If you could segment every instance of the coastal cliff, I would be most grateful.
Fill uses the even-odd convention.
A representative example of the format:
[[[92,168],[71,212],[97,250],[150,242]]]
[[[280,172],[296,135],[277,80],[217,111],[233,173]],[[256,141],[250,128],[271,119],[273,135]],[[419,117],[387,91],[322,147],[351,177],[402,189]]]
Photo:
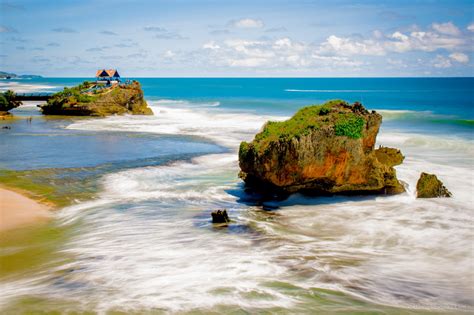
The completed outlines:
[[[376,139],[382,120],[382,116],[374,111],[368,112],[359,102],[352,105],[342,101],[336,100],[321,105],[302,108],[289,120],[281,122],[267,122],[251,143],[242,142],[239,151],[240,176],[248,186],[262,192],[291,193],[299,191],[314,194],[397,194],[405,191],[403,186],[398,180],[393,166],[400,164],[404,158],[399,150],[390,148],[381,148],[374,150]]]
[[[46,115],[62,115],[85,116],[105,116],[117,114],[152,115],[152,111],[147,105],[139,82],[134,81],[129,84],[118,84],[107,87],[98,86],[93,83],[85,82],[73,88],[66,88],[62,91],[55,94],[49,99],[45,105],[41,106],[42,113]]]

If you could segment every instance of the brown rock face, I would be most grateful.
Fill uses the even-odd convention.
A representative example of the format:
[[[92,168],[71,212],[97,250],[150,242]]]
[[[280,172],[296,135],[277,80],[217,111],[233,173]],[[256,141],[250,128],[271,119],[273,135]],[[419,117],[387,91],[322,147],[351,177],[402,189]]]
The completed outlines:
[[[263,191],[290,193],[300,191],[316,194],[350,194],[375,193],[394,194],[404,192],[404,188],[397,179],[394,166],[400,164],[404,158],[399,150],[388,148],[373,149],[382,119],[381,115],[373,111],[369,113],[359,102],[351,105],[341,101],[331,101],[323,105],[306,107],[302,109],[286,122],[268,122],[251,143],[242,142],[239,150],[240,176],[250,187]]]
[[[429,198],[446,197],[450,197],[453,195],[449,191],[437,177],[437,176],[433,174],[429,174],[422,172],[417,183],[417,198]]]

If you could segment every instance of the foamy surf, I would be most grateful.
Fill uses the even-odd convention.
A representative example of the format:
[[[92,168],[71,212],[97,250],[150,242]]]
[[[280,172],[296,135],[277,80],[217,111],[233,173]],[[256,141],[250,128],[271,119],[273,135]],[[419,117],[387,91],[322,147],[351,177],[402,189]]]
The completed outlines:
[[[230,149],[230,153],[208,155],[158,166],[125,170],[103,176],[100,181],[100,192],[97,199],[68,207],[57,213],[58,224],[74,227],[74,235],[61,249],[63,254],[74,259],[45,273],[45,277],[7,284],[4,304],[16,296],[12,293],[21,288],[20,294],[73,303],[85,311],[104,313],[111,311],[140,312],[151,309],[166,312],[227,312],[239,310],[255,313],[260,311],[293,312],[316,310],[322,313],[341,310],[340,306],[330,309],[331,302],[346,307],[364,304],[367,309],[388,305],[400,308],[469,311],[474,304],[472,296],[472,177],[472,141],[468,139],[436,136],[382,129],[376,144],[399,147],[407,158],[397,169],[399,178],[408,184],[408,193],[387,197],[337,197],[311,198],[296,194],[286,200],[263,203],[276,211],[263,211],[262,206],[244,193],[237,178],[238,166],[236,151],[241,140],[250,140],[266,120],[282,120],[288,117],[260,115],[246,112],[232,112],[163,100],[150,103],[156,116],[121,116],[76,121],[66,128],[76,130],[135,132],[206,138]],[[449,199],[419,200],[415,198],[415,184],[421,171],[436,173],[455,195]],[[209,211],[227,207],[233,222],[227,230],[215,229],[210,222]]]
[[[216,101],[212,102],[198,102],[194,101],[192,102],[184,100],[179,100],[163,99],[156,101],[152,102],[152,104],[163,106],[171,105],[172,106],[193,107],[215,107],[220,106],[220,102]]]
[[[78,121],[66,127],[70,129],[104,131],[116,131],[139,132],[153,133],[158,134],[195,136],[205,138],[214,141],[219,144],[229,148],[236,149],[242,140],[250,140],[267,119],[278,120],[285,119],[285,117],[273,116],[265,116],[242,112],[229,112],[213,110],[202,108],[194,108],[200,105],[186,106],[190,102],[180,101],[179,106],[175,106],[177,101],[162,100],[157,102],[151,101],[148,102],[154,113],[154,116],[117,116],[101,119]]]

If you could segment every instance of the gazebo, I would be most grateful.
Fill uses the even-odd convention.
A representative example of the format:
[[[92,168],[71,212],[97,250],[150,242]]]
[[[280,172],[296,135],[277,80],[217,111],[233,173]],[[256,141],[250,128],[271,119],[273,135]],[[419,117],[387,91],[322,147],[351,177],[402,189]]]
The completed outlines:
[[[115,69],[98,69],[96,73],[96,77],[97,83],[115,83],[120,82],[120,76],[117,70]]]

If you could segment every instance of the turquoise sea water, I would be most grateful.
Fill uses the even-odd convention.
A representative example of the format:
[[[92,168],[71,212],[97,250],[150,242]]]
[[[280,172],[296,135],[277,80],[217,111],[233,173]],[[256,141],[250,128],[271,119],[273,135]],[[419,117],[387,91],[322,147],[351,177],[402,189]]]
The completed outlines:
[[[474,78],[306,78],[300,79],[292,78],[149,78],[129,78],[139,80],[148,99],[152,100],[167,99],[186,100],[191,101],[219,102],[221,107],[228,109],[247,109],[267,113],[292,114],[297,107],[314,103],[319,103],[329,99],[340,98],[351,102],[359,101],[371,108],[399,110],[428,111],[438,114],[459,116],[464,119],[474,119],[473,98]],[[37,79],[14,81],[19,83],[50,86],[51,90],[47,88],[43,91],[56,90],[64,86],[71,86],[93,78],[44,78]]]
[[[12,111],[19,119],[15,121],[0,121],[0,126],[9,125],[12,129],[0,129],[0,168],[24,173],[35,182],[63,183],[74,192],[92,186],[89,199],[78,198],[72,205],[58,210],[49,228],[64,231],[69,237],[56,237],[49,259],[26,269],[14,269],[0,278],[3,295],[0,304],[8,312],[43,310],[152,312],[243,313],[385,312],[393,314],[427,312],[453,313],[473,311],[473,233],[472,228],[474,78],[390,79],[185,79],[139,78],[154,116],[119,116],[104,118],[42,117],[33,102]],[[407,184],[407,193],[389,197],[337,197],[311,198],[295,194],[285,201],[261,201],[246,194],[238,177],[237,149],[240,142],[250,140],[266,120],[284,120],[301,107],[335,98],[361,102],[369,109],[378,110],[385,118],[376,144],[399,147],[407,158],[397,169],[399,178]],[[450,199],[416,200],[414,186],[421,171],[437,174],[455,196]],[[13,88],[19,91],[55,91],[82,82],[85,78],[46,78],[33,80],[1,81],[0,89]],[[233,221],[228,229],[215,229],[210,222],[209,212],[218,208],[227,208]],[[28,251],[10,242],[2,254],[3,260],[14,259],[7,253]],[[34,117],[30,125],[26,117]]]

